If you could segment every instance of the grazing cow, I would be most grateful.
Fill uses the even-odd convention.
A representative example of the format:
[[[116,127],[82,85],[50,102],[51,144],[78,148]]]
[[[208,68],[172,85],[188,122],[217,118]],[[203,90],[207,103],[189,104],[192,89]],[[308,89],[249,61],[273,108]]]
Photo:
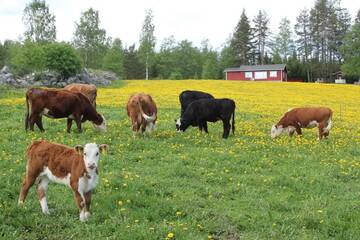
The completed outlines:
[[[73,148],[58,144],[45,141],[35,141],[27,148],[27,157],[26,174],[21,189],[18,202],[20,206],[23,204],[30,188],[35,182],[37,186],[37,193],[43,213],[47,215],[50,213],[47,205],[46,194],[49,182],[55,182],[64,184],[68,186],[72,189],[77,206],[80,211],[80,221],[86,221],[90,216],[90,207],[92,190],[96,187],[99,179],[98,172],[99,153],[108,150],[108,145],[104,144],[98,146],[93,143],[89,143],[84,146],[77,145]]]
[[[186,109],[190,103],[196,100],[203,99],[214,99],[214,98],[211,94],[199,91],[185,90],[179,95],[179,99],[181,106],[181,113],[180,118],[179,118],[175,120],[176,124],[176,128],[179,132],[180,119],[183,115]]]
[[[131,96],[128,101],[127,106],[127,113],[130,118],[132,122],[132,128],[134,135],[139,131],[140,127],[143,134],[145,131],[151,132],[155,129],[155,125],[157,118],[157,109],[156,105],[151,96],[143,93],[139,93]]]
[[[31,88],[26,92],[26,104],[27,108],[25,120],[25,129],[28,130],[29,126],[31,131],[34,131],[34,123],[38,126],[41,131],[45,131],[42,124],[42,114],[50,118],[67,118],[67,132],[70,132],[73,120],[75,121],[79,132],[82,132],[81,123],[87,120],[91,121],[93,123],[94,127],[102,131],[106,131],[106,126],[105,119],[102,115],[98,114],[94,107],[91,104],[88,98],[82,94],[77,92],[71,92],[66,90]],[[29,114],[29,107],[30,109],[30,117]]]
[[[328,108],[324,107],[306,107],[302,108],[297,108],[291,109],[287,112],[284,115],[277,124],[273,125],[271,129],[271,137],[275,138],[287,131],[290,136],[294,135],[295,130],[299,136],[302,134],[301,128],[311,128],[318,127],[319,132],[318,133],[319,140],[323,138],[328,136],[332,125],[332,110]]]
[[[180,118],[179,131],[183,132],[190,126],[198,126],[200,131],[204,130],[208,134],[207,122],[215,122],[222,119],[223,125],[223,138],[228,138],[231,126],[230,121],[232,115],[232,129],[233,135],[235,130],[235,103],[233,100],[224,98],[225,99],[202,99],[194,101],[188,106],[184,113],[182,118]]]
[[[96,86],[93,84],[87,84],[73,83],[64,87],[64,89],[70,91],[75,92],[79,92],[85,95],[90,101],[92,105],[96,108],[96,104],[97,90]]]

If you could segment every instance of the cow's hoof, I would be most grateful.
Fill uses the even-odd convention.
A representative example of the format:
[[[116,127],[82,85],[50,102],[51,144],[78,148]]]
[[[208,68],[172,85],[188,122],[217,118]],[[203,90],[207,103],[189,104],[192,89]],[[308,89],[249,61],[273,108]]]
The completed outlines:
[[[42,211],[44,215],[50,215],[50,211],[47,209]]]
[[[22,207],[24,205],[24,201],[19,200],[18,202],[18,206]]]

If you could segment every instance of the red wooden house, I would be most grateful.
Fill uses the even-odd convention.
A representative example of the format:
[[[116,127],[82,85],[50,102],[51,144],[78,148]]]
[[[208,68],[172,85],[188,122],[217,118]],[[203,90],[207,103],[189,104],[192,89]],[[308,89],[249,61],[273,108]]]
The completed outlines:
[[[285,64],[274,64],[270,65],[242,65],[238,68],[229,68],[224,70],[225,74],[226,80],[230,80],[253,81],[287,81],[287,69]]]

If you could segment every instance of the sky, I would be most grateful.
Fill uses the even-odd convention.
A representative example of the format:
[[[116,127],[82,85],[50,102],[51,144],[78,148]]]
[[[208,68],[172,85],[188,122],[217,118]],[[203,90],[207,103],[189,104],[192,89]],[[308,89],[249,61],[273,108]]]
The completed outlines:
[[[91,7],[99,11],[101,26],[107,31],[107,36],[120,38],[126,47],[135,43],[138,45],[141,29],[145,16],[146,9],[152,9],[154,18],[156,40],[159,47],[163,39],[173,35],[178,42],[185,39],[193,42],[195,46],[199,46],[203,40],[208,39],[211,46],[216,49],[220,48],[230,36],[239,20],[243,9],[245,9],[247,15],[251,21],[259,10],[265,10],[270,18],[270,25],[271,33],[277,33],[280,20],[284,17],[289,18],[293,27],[300,10],[305,8],[309,9],[313,7],[315,0],[199,0],[76,0],[46,0],[51,12],[56,16],[57,39],[61,41],[72,41],[75,28],[75,22],[79,21],[82,12]],[[25,7],[29,0],[0,0],[0,42],[6,39],[19,40],[25,31],[22,15]],[[360,7],[360,0],[341,0],[341,6],[348,9],[353,20]]]

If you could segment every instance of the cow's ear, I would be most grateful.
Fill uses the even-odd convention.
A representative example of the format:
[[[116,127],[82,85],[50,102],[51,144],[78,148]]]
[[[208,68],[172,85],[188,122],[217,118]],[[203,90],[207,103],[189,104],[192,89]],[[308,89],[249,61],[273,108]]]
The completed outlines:
[[[106,144],[101,144],[100,146],[99,144],[100,153],[102,153],[106,154],[109,149],[109,146]]]
[[[81,155],[82,155],[84,151],[84,147],[81,145],[77,145],[74,147],[77,153]]]

